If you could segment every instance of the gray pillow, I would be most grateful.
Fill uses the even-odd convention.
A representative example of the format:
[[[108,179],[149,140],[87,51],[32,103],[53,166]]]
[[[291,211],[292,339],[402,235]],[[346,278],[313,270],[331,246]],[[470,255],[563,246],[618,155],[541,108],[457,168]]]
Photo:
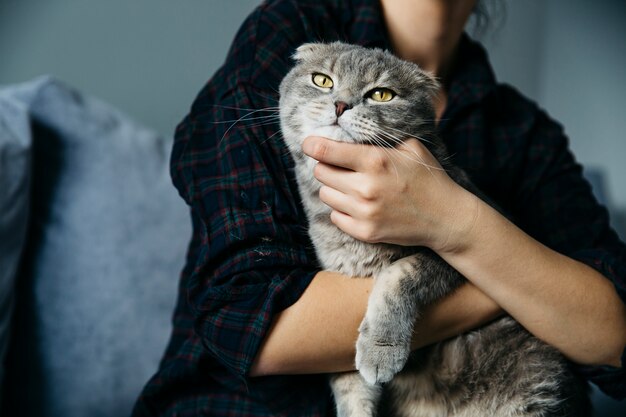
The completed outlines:
[[[128,415],[143,385],[156,370],[170,333],[170,320],[176,297],[178,279],[191,229],[187,209],[170,182],[168,164],[171,142],[140,126],[101,101],[83,95],[52,79],[39,81],[36,94],[29,105],[33,121],[33,201],[32,224],[23,272],[19,279],[20,296],[16,312],[16,340],[11,352],[11,411],[24,415],[77,417],[118,416]]]
[[[4,361],[9,344],[14,297],[14,281],[25,240],[28,220],[31,146],[28,114],[26,107],[14,99],[12,89],[1,89],[0,94],[0,388],[4,379]]]

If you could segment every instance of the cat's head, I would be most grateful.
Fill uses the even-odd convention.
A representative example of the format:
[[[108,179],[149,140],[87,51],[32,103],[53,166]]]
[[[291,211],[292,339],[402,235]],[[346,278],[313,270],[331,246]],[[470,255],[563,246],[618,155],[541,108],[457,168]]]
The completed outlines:
[[[410,137],[417,137],[433,129],[434,117],[432,98],[438,87],[435,79],[414,64],[402,60],[386,51],[336,42],[331,44],[311,43],[300,46],[294,55],[296,65],[286,76],[280,86],[280,106],[281,126],[286,142],[292,150],[298,149],[306,136],[317,135],[348,142],[376,144],[380,146],[392,146]]]

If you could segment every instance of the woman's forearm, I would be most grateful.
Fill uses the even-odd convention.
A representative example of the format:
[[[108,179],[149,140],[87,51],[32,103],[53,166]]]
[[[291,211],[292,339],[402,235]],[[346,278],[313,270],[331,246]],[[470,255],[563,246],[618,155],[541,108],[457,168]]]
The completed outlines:
[[[353,369],[355,343],[358,333],[358,327],[365,311],[372,284],[370,279],[350,279],[339,274],[322,271],[316,275],[299,300],[276,317],[258,353],[251,370],[251,376],[335,372],[347,371]]]
[[[590,267],[560,254],[537,242],[487,205],[481,202],[469,233],[461,242],[467,243],[439,252],[441,256],[537,337],[554,346],[573,361],[585,364],[610,365],[619,366],[622,352],[626,343],[626,308],[619,298],[611,282]]]
[[[373,280],[361,278],[350,278],[339,274],[323,271],[318,273],[300,299],[293,305],[277,316],[261,347],[251,371],[251,376],[283,374],[324,373],[354,370],[355,346],[358,335],[358,328],[364,315]],[[430,307],[416,324],[413,344],[415,348],[445,339],[484,324],[501,314],[499,307],[472,284],[465,284],[453,294]]]
[[[504,312],[497,304],[474,285],[469,282],[460,287],[452,294],[425,309],[423,318],[415,323],[412,348],[415,349],[453,337],[481,326],[501,316]]]

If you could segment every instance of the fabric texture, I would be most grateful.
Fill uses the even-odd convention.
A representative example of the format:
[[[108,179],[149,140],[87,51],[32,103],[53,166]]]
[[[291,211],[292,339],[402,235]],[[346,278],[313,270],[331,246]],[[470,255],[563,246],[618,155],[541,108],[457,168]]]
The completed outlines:
[[[44,416],[128,416],[143,384],[156,369],[169,335],[178,279],[190,233],[188,210],[176,195],[168,175],[168,158],[171,142],[138,125],[105,103],[82,94],[51,78],[45,78],[21,89],[31,93],[20,98],[31,116],[33,148],[33,193],[31,223],[23,268],[19,281],[15,320],[15,339],[10,346],[8,375],[11,381],[5,388],[7,403],[1,415]]]
[[[4,368],[6,354],[9,346],[11,330],[11,322],[15,295],[14,286],[20,258],[25,244],[26,238],[30,197],[31,143],[28,109],[15,99],[14,95],[19,93],[16,89],[2,88],[0,92],[0,388],[4,380]]]
[[[278,85],[292,65],[291,54],[304,42],[341,40],[366,46],[390,49],[377,0],[337,1],[303,1],[273,0],[264,2],[244,22],[223,65],[200,92],[190,112],[178,127],[170,165],[174,183],[192,211],[194,233],[182,279],[175,319],[175,331],[157,375],[147,385],[135,408],[135,415],[282,416],[333,416],[333,403],[325,376],[282,376],[248,378],[250,367],[275,314],[296,301],[319,268],[306,233],[306,225],[292,169],[293,164],[278,132],[278,123],[261,123],[246,116],[277,105]],[[596,268],[613,282],[619,295],[626,300],[626,249],[609,226],[607,211],[597,203],[570,150],[561,126],[512,88],[496,82],[484,49],[464,36],[448,85],[448,105],[438,128],[456,164],[526,232],[552,248]],[[624,369],[593,367],[579,370],[616,398],[626,396]]]

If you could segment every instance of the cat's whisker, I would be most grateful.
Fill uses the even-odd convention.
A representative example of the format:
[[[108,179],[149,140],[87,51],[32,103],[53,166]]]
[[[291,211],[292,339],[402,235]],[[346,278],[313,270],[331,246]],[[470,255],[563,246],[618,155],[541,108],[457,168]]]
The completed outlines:
[[[262,119],[274,119],[279,120],[279,115],[275,114],[277,115],[270,115],[262,116],[250,117],[246,118],[244,115],[242,118],[234,120],[230,120],[218,121],[210,122],[213,124],[219,124],[234,123],[246,121],[250,121]]]
[[[405,150],[405,151],[401,153],[403,157],[410,160],[418,163],[428,169],[430,173],[434,175],[431,170],[436,170],[445,171],[443,168],[431,165],[426,162],[417,152]],[[386,138],[397,144],[403,143],[403,141],[393,136],[381,129],[380,132]],[[416,158],[411,158],[410,155],[412,155]],[[400,152],[397,148],[396,151]]]
[[[402,143],[402,141],[384,130],[371,121],[366,119],[361,119],[363,120],[360,120],[365,127],[372,131],[374,131],[383,134],[394,143],[398,144]]]
[[[393,158],[390,149],[397,152],[401,152],[394,146],[389,147],[390,141],[392,145],[398,145],[403,143],[403,141],[396,137],[381,129],[373,123],[366,119],[362,119],[360,125],[362,133],[369,138],[376,138],[376,143],[377,145],[386,149],[388,154],[393,162]],[[423,161],[414,160],[402,152],[403,162],[406,162],[407,158],[416,162],[426,165]],[[397,167],[393,166],[396,170],[397,173]]]
[[[415,159],[409,158],[414,161],[418,162],[430,170],[435,170],[447,172],[446,168],[431,165],[426,163],[415,151],[409,152],[419,159],[419,161]],[[406,134],[409,135],[405,139],[409,138],[413,138],[422,142],[428,143],[434,146],[440,146],[436,143],[417,135],[410,135]],[[448,160],[452,157],[449,156],[439,162],[443,162]],[[398,129],[389,128],[395,130],[402,132]],[[404,141],[402,141],[395,143],[400,143]],[[390,137],[391,140],[391,134]],[[392,138],[397,139],[398,138]]]
[[[272,111],[277,112],[281,109],[278,106],[274,107],[254,108],[246,108],[231,106],[221,105],[217,104],[213,104],[212,106],[226,109],[242,111]]]
[[[392,154],[390,149],[382,139],[377,136],[374,132],[368,131],[364,131],[364,136],[373,144],[383,149],[384,152],[387,153],[393,165],[396,175],[397,180],[399,180],[399,172],[396,165]],[[395,148],[390,148],[393,149]]]
[[[233,127],[238,123],[242,121],[253,120],[256,118],[275,118],[277,122],[280,117],[276,114],[264,116],[257,116],[253,118],[248,116],[264,111],[267,111],[267,108],[263,108],[261,109],[257,109],[244,115],[238,119],[233,121],[231,125],[227,128],[219,142],[220,144]],[[213,122],[216,123],[222,123],[220,122]]]
[[[385,132],[392,138],[393,137],[395,143],[401,143],[408,138],[413,138],[422,142],[431,144],[432,145],[437,145],[436,143],[421,136],[411,134],[400,129],[394,128],[388,125],[387,128],[393,131],[401,134],[405,136],[403,140],[397,138],[389,132]],[[372,123],[372,127],[376,129],[384,131],[383,129],[377,126]]]
[[[391,127],[386,127],[389,129],[401,134],[406,135],[407,138],[414,138],[422,142],[427,143],[432,145],[436,145],[434,141],[429,140],[417,135],[410,134],[399,129]]]
[[[264,144],[270,140],[275,136],[281,133],[281,130],[277,130],[277,131],[268,137],[264,139],[261,143],[262,144]]]
[[[428,164],[420,155],[414,152],[401,151],[395,147],[404,143],[407,138],[413,138],[427,142],[432,143],[422,138],[417,137],[399,129],[389,128],[407,136],[402,139],[383,129],[371,121],[363,118],[361,121],[370,130],[362,130],[363,133],[367,132],[369,133],[374,132],[373,136],[377,138],[376,142],[385,149],[394,165],[397,177],[398,175],[398,170],[395,164],[393,156],[390,151],[386,150],[389,148],[399,153],[402,158],[400,160],[406,164],[407,160],[415,162],[423,166],[434,176],[432,169],[440,170],[441,168]],[[390,148],[389,145],[390,144],[395,145]],[[409,155],[416,156],[413,158]]]
[[[453,160],[456,155],[457,154],[451,154],[446,156],[442,158],[441,158],[440,162],[446,162],[452,160]]]
[[[270,101],[276,102],[280,101],[279,100],[278,96],[280,95],[279,91],[278,91],[274,88],[271,89],[277,94],[277,97],[274,97],[269,95],[263,94],[257,91],[255,91],[255,94],[258,96]]]
[[[260,122],[246,125],[247,128],[252,128],[266,126],[271,126],[276,124],[276,121],[263,121],[265,122]]]
[[[358,129],[361,134],[369,133],[375,136],[379,139],[384,139],[380,135],[384,132],[375,125],[367,120],[360,120],[356,125]],[[387,147],[390,145],[384,140],[384,142]]]

